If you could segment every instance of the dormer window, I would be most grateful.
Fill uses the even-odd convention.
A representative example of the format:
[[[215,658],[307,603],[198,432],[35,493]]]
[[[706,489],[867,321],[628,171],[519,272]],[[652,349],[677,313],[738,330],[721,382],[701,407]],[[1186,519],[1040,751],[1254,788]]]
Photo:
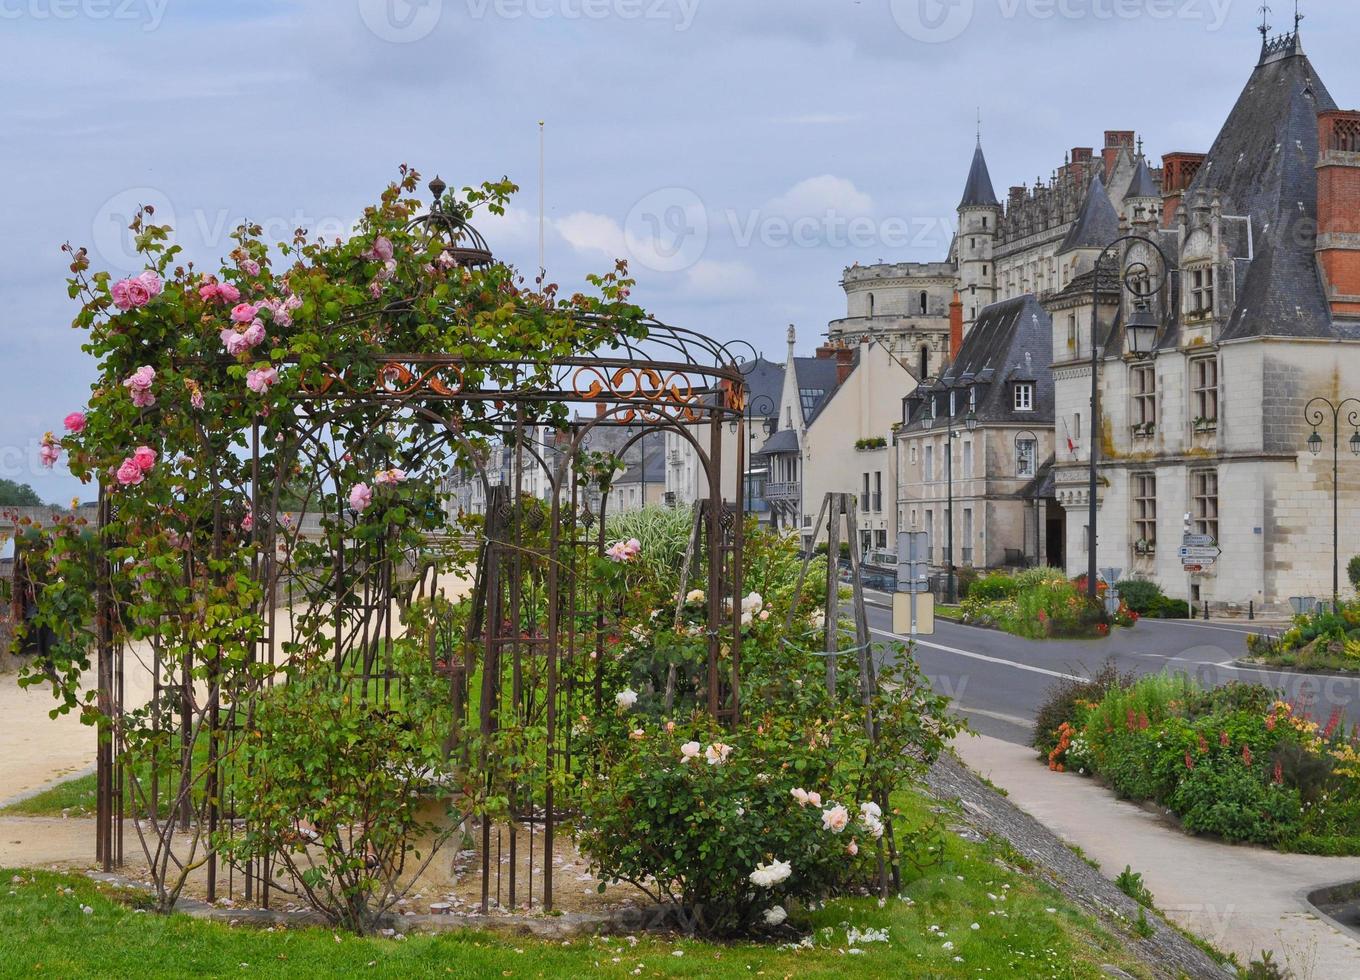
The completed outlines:
[[[957,414],[956,399],[956,391],[951,390],[949,394],[949,414],[951,418]]]
[[[969,387],[969,412],[976,412],[977,398],[977,391],[976,387]]]
[[[1030,382],[1018,382],[1014,388],[1014,410],[1021,412],[1029,412],[1034,410],[1034,384]]]
[[[1215,308],[1215,278],[1213,266],[1206,266],[1188,271],[1189,285],[1188,295],[1190,308],[1187,312],[1189,316],[1211,316]]]

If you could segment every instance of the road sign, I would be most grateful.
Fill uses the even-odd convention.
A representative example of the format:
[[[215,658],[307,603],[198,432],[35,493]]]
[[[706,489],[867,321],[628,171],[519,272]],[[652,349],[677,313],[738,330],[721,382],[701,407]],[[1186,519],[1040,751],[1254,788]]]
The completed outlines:
[[[928,591],[928,569],[929,537],[926,532],[914,531],[902,531],[898,535],[897,592],[902,593],[923,593]]]
[[[1185,572],[1192,573],[1201,572],[1205,570],[1204,566],[1200,564],[1187,564],[1182,567]]]
[[[1197,562],[1202,560],[1215,561],[1221,554],[1221,549],[1214,547],[1182,547],[1179,551],[1179,556],[1184,560]]]
[[[934,614],[934,595],[928,592],[920,593],[897,592],[893,596],[893,631],[899,635],[910,636],[924,636],[933,635],[935,631]]]
[[[1211,547],[1216,545],[1215,539],[1209,535],[1194,534],[1186,533],[1183,537],[1182,547],[1192,548],[1195,547]]]

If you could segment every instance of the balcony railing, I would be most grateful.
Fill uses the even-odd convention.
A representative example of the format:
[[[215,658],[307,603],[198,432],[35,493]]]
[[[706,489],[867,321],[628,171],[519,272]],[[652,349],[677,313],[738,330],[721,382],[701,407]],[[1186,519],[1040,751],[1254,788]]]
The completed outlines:
[[[801,496],[801,483],[776,483],[772,482],[765,485],[764,498],[771,501],[798,501]]]

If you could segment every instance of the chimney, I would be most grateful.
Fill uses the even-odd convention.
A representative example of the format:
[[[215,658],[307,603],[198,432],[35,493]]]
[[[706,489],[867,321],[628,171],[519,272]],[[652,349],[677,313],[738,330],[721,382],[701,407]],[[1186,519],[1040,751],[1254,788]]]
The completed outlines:
[[[1316,251],[1333,317],[1360,317],[1360,111],[1328,111],[1318,115],[1319,142],[1317,218],[1318,222]]]
[[[958,291],[955,291],[949,307],[950,339],[950,360],[951,364],[957,357],[963,344],[963,306]]]
[[[1108,184],[1120,151],[1125,148],[1132,150],[1135,139],[1135,131],[1105,131],[1105,147],[1102,154],[1104,166],[1104,179]]]
[[[1184,195],[1206,158],[1205,154],[1197,153],[1177,152],[1164,155],[1162,184],[1163,192],[1163,228],[1171,228],[1175,226],[1177,215],[1182,203]]]

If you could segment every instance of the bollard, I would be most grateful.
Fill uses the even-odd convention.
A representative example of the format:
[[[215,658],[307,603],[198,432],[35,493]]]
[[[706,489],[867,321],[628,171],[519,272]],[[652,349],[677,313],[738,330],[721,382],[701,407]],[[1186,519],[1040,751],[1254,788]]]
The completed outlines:
[[[1204,621],[1209,621],[1210,615],[1209,601],[1205,599],[1204,604],[1203,613],[1203,617]]]
[[[1248,617],[1249,621],[1254,621],[1254,600],[1249,600],[1249,613]]]

